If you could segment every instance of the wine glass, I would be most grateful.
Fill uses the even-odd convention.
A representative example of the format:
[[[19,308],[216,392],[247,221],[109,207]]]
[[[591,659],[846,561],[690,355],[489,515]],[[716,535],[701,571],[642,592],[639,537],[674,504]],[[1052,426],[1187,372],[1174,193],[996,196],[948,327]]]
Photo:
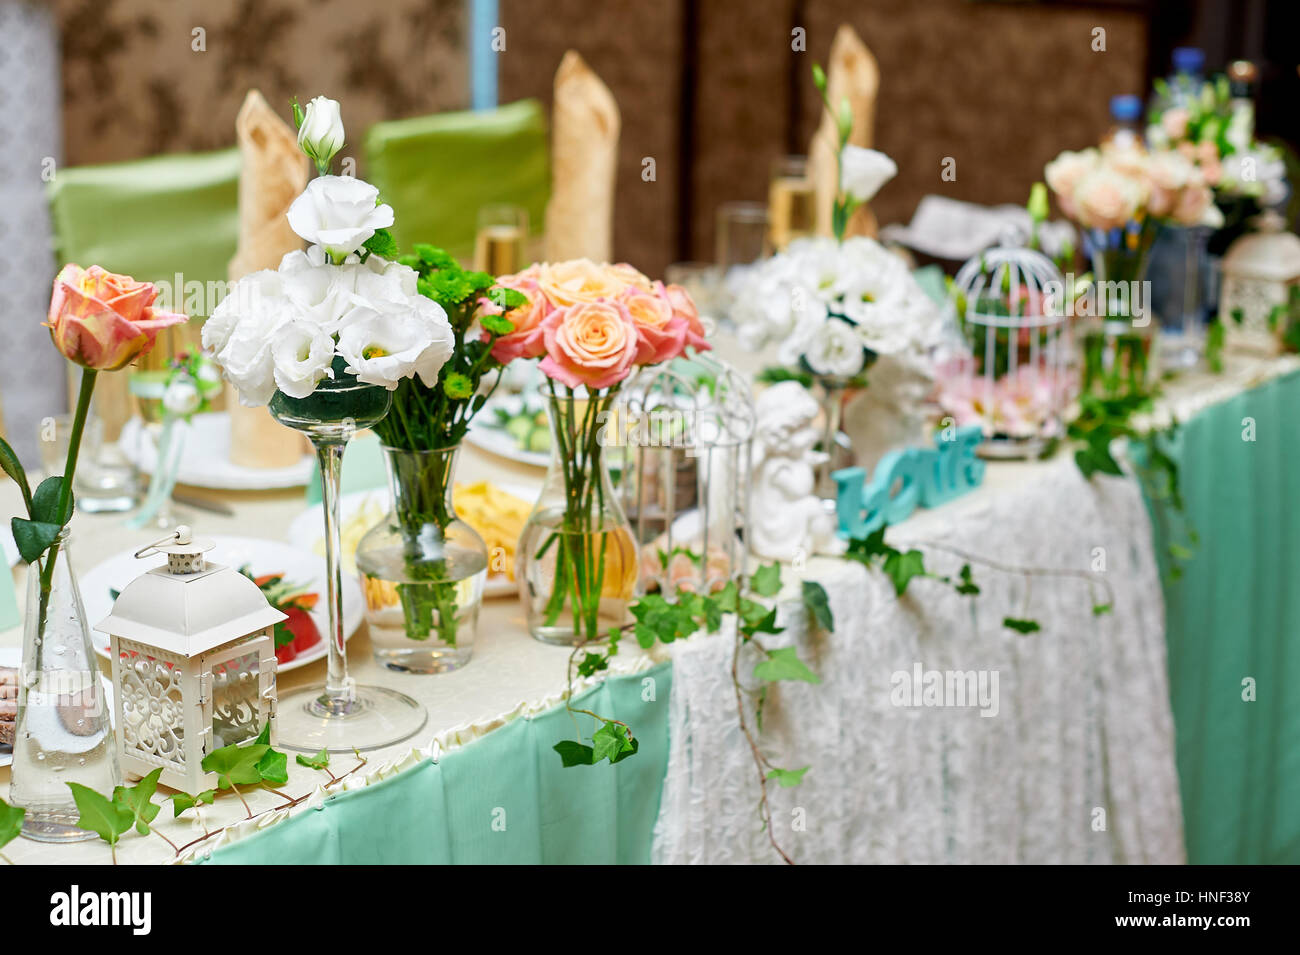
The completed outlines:
[[[724,202],[717,212],[716,251],[717,264],[725,270],[732,266],[750,264],[765,256],[768,252],[768,209],[761,203],[744,201]]]
[[[278,422],[307,436],[316,451],[322,479],[329,619],[327,680],[324,686],[307,687],[280,697],[276,715],[278,741],[284,748],[309,752],[345,752],[378,748],[405,740],[422,729],[428,719],[424,707],[413,698],[389,688],[357,684],[348,673],[342,619],[339,498],[342,460],[347,443],[356,431],[372,427],[385,416],[391,406],[391,394],[381,387],[365,384],[346,371],[346,360],[336,357],[333,368],[334,377],[322,379],[313,394],[300,400],[276,391],[268,408]]]
[[[517,272],[526,265],[526,246],[528,234],[528,213],[523,207],[507,204],[491,204],[484,207],[478,212],[474,268],[492,275],[505,275]]]
[[[770,177],[768,212],[771,245],[775,251],[782,251],[792,240],[813,235],[815,230],[815,195],[805,156],[783,156],[774,163]]]
[[[137,402],[143,424],[142,435],[147,435],[155,450],[154,464],[149,486],[141,506],[141,513],[129,522],[134,526],[147,525],[169,530],[177,521],[172,509],[171,486],[167,484],[174,475],[170,471],[173,455],[174,424],[169,430],[164,410],[163,401],[170,373],[166,368],[133,372],[128,379],[128,390]],[[151,508],[157,508],[151,516],[146,513]]]

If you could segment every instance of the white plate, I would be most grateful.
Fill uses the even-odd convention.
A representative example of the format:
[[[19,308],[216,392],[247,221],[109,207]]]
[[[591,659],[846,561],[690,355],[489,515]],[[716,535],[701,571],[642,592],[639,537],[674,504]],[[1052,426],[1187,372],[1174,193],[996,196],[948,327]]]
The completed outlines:
[[[256,490],[289,488],[305,486],[313,479],[316,467],[314,458],[307,454],[295,465],[279,468],[249,468],[234,464],[229,460],[230,440],[229,415],[223,411],[195,415],[190,424],[178,423],[177,428],[188,428],[177,476],[177,483],[199,487],[230,490]],[[156,464],[157,455],[153,437],[140,418],[134,417],[124,425],[118,443],[124,455],[142,471],[151,474]],[[286,439],[293,434],[286,428]]]
[[[340,500],[340,520],[342,531],[342,562],[346,575],[355,575],[355,549],[360,536],[378,523],[387,512],[388,494],[385,490],[375,489],[366,491],[356,491],[343,495]],[[295,546],[314,553],[324,554],[323,512],[319,504],[305,510],[294,519],[287,532],[287,539]],[[504,574],[492,573],[485,580],[483,597],[499,597],[517,594],[517,583]],[[540,492],[540,486],[493,482],[497,488],[530,503],[535,502]],[[360,514],[365,515],[364,528],[350,528],[349,525]]]
[[[322,638],[319,643],[278,668],[279,673],[295,669],[325,656],[328,650],[327,574],[324,560],[308,551],[271,540],[217,535],[211,538],[216,546],[205,555],[210,561],[238,568],[247,564],[254,575],[283,572],[288,581],[303,583],[321,596],[311,615]],[[135,559],[131,549],[113,556],[79,577],[80,590],[92,633],[92,642],[97,652],[107,657],[109,652],[108,635],[92,629],[111,613],[113,601],[109,590],[122,590],[128,582],[160,563],[157,558]],[[346,575],[343,579],[343,627],[345,639],[350,638],[363,619],[362,595],[356,582]]]

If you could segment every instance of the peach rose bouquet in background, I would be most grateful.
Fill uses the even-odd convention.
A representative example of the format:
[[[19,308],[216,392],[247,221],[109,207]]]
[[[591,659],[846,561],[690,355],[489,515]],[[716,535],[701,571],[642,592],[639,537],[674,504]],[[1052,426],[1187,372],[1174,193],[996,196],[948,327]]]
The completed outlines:
[[[550,642],[577,643],[598,639],[612,627],[623,625],[638,575],[636,546],[614,494],[602,455],[604,437],[621,385],[637,368],[672,361],[690,348],[702,350],[709,348],[695,304],[682,287],[655,282],[628,264],[605,264],[579,259],[556,263],[542,263],[498,280],[499,285],[528,295],[528,304],[505,313],[514,330],[494,340],[491,355],[503,364],[518,359],[538,359],[553,437],[553,457],[543,494],[524,529],[517,554],[521,565],[516,575],[534,636]],[[484,300],[479,309],[483,316],[501,314],[498,307]]]

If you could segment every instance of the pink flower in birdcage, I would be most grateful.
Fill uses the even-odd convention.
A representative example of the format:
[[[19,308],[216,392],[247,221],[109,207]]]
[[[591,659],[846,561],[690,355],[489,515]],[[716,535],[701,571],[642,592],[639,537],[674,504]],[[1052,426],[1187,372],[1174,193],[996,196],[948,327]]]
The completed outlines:
[[[1017,438],[1048,435],[1059,426],[1059,417],[1069,392],[1067,376],[1038,365],[1021,366],[1015,372],[996,379],[974,374],[969,362],[950,362],[938,370],[939,388],[937,400],[945,415],[950,416],[957,427],[979,424],[987,435]]]

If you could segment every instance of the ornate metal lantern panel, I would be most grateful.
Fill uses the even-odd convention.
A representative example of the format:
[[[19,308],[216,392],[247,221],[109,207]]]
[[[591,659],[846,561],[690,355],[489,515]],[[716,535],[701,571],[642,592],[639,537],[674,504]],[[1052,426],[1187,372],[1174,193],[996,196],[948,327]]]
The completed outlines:
[[[275,713],[275,662],[273,628],[287,616],[271,607],[254,582],[230,567],[208,563],[202,555],[214,545],[193,535],[184,524],[171,537],[136,552],[136,558],[165,553],[168,562],[141,575],[121,590],[111,614],[95,628],[109,634],[115,696],[117,747],[123,774],[138,777],[162,766],[161,783],[192,794],[215,786],[216,775],[202,771],[202,759],[214,749],[255,738]]]
[[[1300,320],[1300,237],[1285,231],[1282,216],[1270,210],[1257,218],[1259,231],[1239,237],[1228,249],[1223,260],[1219,318],[1224,327],[1226,343],[1235,348],[1272,355],[1280,351],[1290,323]]]
[[[641,548],[640,586],[643,592],[658,590],[670,596],[682,589],[703,593],[720,589],[731,581],[744,582],[755,412],[749,384],[733,367],[707,353],[641,370],[624,389],[613,439],[623,448],[620,486],[624,507]]]

